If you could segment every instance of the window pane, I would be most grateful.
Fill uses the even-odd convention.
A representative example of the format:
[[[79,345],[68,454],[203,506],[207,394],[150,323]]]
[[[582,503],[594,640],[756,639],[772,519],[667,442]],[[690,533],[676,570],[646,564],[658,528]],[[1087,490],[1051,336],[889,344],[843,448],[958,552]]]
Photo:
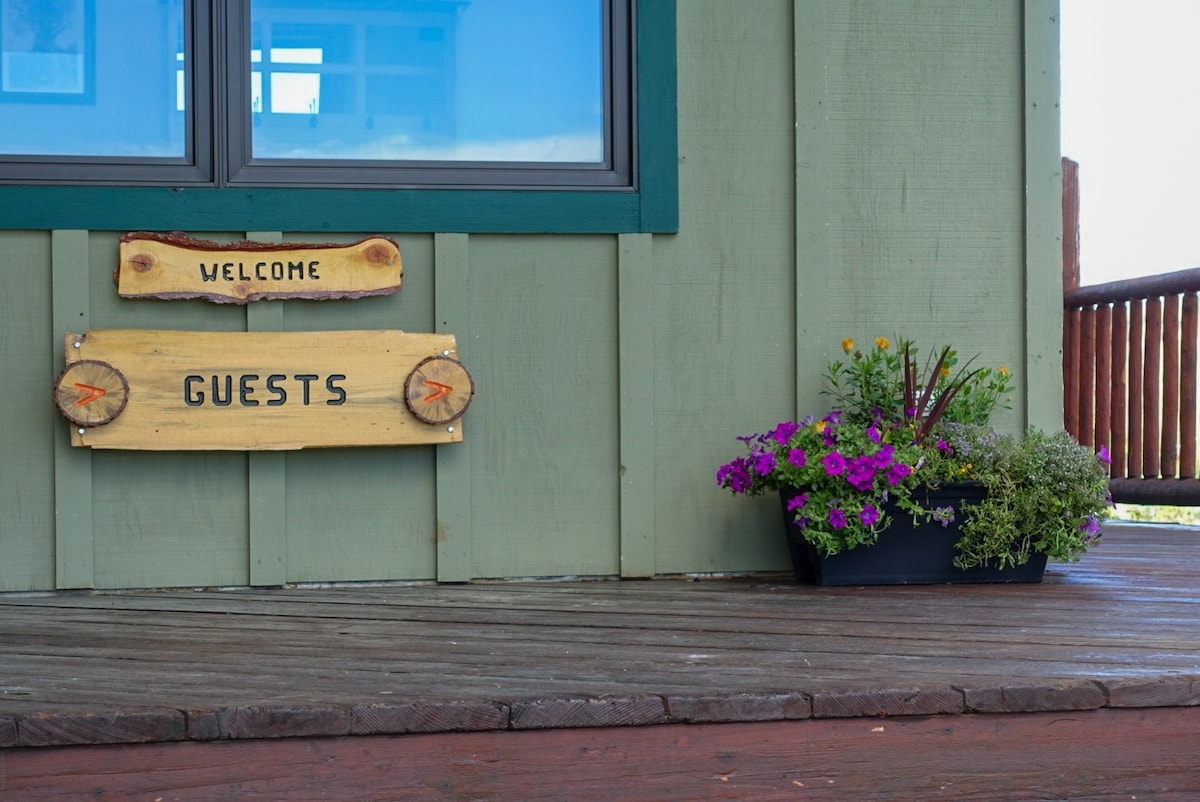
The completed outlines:
[[[188,154],[184,105],[185,34],[184,0],[0,0],[0,154],[22,155],[157,157],[185,158]]]
[[[606,160],[604,0],[356,0],[339,4],[294,0],[251,0],[250,98],[253,158],[286,159],[602,163]]]

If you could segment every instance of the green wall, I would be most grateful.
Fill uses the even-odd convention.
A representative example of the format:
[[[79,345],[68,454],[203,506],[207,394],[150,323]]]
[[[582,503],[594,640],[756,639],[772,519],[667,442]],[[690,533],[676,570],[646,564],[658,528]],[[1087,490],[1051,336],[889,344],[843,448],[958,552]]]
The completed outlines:
[[[737,451],[734,435],[763,430],[781,419],[826,408],[816,378],[842,337],[902,334],[941,341],[1015,370],[1022,394],[1002,424],[1057,426],[1061,417],[1056,2],[980,0],[684,0],[677,4],[679,234],[561,235],[397,231],[406,277],[396,296],[346,301],[264,301],[244,308],[187,301],[122,300],[111,283],[119,232],[63,230],[48,218],[44,230],[0,230],[0,422],[0,592],[69,587],[193,586],[504,577],[616,575],[774,570],[787,564],[772,500],[749,502],[714,489],[714,469]],[[49,398],[64,331],[90,327],[217,330],[395,329],[453,332],[478,388],[459,445],[267,453],[106,453],[72,448]],[[220,240],[351,241],[368,232],[188,231]]]

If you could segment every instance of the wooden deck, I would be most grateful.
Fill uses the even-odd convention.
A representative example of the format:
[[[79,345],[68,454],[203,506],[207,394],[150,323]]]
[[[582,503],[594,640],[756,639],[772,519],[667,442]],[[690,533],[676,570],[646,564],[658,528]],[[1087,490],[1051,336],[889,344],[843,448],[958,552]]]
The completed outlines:
[[[613,581],[305,589],[94,593],[0,596],[0,799],[524,799],[1200,799],[1200,532],[1157,525],[1111,525],[1099,547],[1074,566],[1051,565],[1043,585],[812,588],[774,579]]]

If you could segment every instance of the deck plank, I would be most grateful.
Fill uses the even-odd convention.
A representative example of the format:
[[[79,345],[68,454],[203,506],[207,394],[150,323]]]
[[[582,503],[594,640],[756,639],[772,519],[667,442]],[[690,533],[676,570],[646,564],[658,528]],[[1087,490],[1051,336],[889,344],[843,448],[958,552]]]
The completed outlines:
[[[665,705],[664,722],[750,710],[820,717],[981,710],[1029,710],[1200,704],[1200,535],[1183,527],[1108,526],[1102,545],[1075,565],[1052,565],[1042,585],[816,588],[764,577],[309,588],[72,593],[0,596],[0,745],[136,741],[147,728],[180,738],[232,737],[268,726],[310,734],[340,734],[358,709],[380,721],[440,720],[476,721],[482,729],[585,719],[596,725],[630,710],[653,719],[654,704]]]

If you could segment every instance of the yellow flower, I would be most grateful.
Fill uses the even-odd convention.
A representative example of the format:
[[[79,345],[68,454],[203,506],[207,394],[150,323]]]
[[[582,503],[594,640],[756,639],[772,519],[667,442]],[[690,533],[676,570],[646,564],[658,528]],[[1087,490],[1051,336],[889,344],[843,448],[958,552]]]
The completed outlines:
[[[823,433],[827,427],[827,422],[823,420],[819,420],[814,423],[814,428],[817,433]]]
[[[973,469],[973,464],[969,462],[966,466],[961,466],[958,472],[961,475],[967,473]]]
[[[1006,366],[1000,365],[997,371],[1000,376],[1009,376],[1009,370]]]
[[[951,372],[950,368],[947,366],[943,366],[939,371],[941,378],[946,378],[950,376]]]
[[[855,342],[853,338],[844,338],[841,342],[842,347],[844,352],[848,354],[853,350]]]
[[[880,336],[875,338],[875,344],[878,350],[887,350],[890,346],[890,341],[885,337]]]

